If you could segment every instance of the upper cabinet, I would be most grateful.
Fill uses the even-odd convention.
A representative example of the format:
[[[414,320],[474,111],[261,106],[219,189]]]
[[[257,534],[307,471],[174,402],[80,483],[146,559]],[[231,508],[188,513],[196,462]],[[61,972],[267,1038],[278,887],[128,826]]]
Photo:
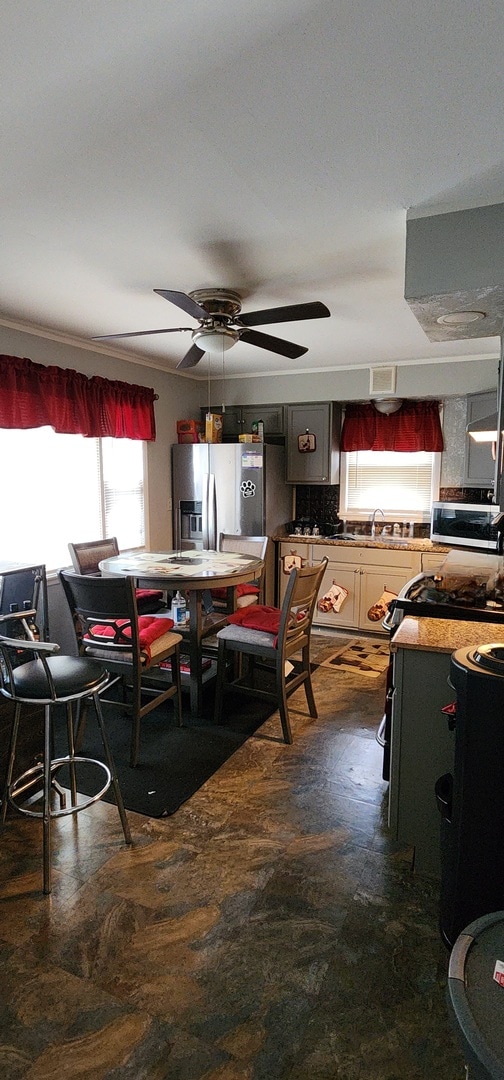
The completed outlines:
[[[477,443],[467,434],[465,449],[465,456],[464,487],[491,487],[495,479],[495,462],[492,455],[492,443]],[[497,389],[467,396],[466,424],[496,413],[497,408]]]
[[[252,422],[262,420],[264,425],[264,437],[281,437],[285,436],[285,420],[284,413],[285,407],[281,404],[270,405],[227,406],[222,414],[223,418],[223,439],[231,441],[237,439],[240,434],[252,433]],[[211,412],[222,413],[222,406],[211,406]],[[202,407],[201,411],[203,422],[207,409]]]
[[[309,485],[316,484],[339,484],[339,447],[341,423],[341,407],[339,403],[324,402],[320,403],[286,405],[287,459],[287,482],[295,484]]]

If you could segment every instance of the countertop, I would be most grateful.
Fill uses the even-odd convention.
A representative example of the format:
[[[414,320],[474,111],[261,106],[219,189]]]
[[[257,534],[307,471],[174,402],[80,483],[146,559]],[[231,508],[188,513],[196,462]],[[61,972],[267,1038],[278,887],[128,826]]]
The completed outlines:
[[[391,652],[396,652],[399,648],[412,649],[450,654],[456,650],[485,642],[504,642],[504,624],[472,621],[406,616],[402,621],[393,636],[390,646]]]
[[[339,547],[365,547],[379,549],[395,549],[446,554],[453,549],[449,546],[433,542],[428,539],[416,538],[395,541],[391,538],[378,537],[374,539],[364,535],[356,540],[348,540],[330,539],[326,537],[318,537],[283,534],[276,534],[271,537],[274,542],[298,543]]]

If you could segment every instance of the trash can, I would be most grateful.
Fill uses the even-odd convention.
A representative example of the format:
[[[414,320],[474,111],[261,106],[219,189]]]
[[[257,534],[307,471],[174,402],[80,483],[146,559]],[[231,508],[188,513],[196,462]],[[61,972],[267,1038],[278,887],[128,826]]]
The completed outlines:
[[[484,916],[468,925],[457,938],[450,956],[448,976],[448,1004],[461,1042],[469,1080],[504,1080],[504,911],[499,911]]]

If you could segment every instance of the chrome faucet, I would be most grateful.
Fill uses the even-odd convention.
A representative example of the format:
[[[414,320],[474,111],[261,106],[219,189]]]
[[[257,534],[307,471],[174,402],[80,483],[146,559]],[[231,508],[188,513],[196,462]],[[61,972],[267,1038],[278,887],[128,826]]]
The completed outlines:
[[[373,512],[370,518],[371,522],[371,537],[374,538],[376,537],[376,516],[379,512],[381,514],[384,521],[385,521],[385,514],[381,508],[376,508]]]

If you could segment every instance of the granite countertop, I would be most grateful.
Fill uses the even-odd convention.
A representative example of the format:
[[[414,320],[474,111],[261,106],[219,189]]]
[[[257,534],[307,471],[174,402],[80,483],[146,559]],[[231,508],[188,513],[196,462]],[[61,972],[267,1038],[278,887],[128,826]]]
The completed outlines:
[[[412,649],[451,654],[455,650],[484,642],[504,642],[504,624],[452,619],[405,616],[393,636],[390,646],[391,652],[396,652],[399,648]]]
[[[389,538],[378,537],[374,539],[364,535],[356,540],[347,540],[331,539],[324,537],[301,536],[288,534],[274,534],[271,539],[277,542],[291,542],[318,545],[328,545],[336,547],[363,547],[379,549],[395,549],[446,554],[453,549],[449,546],[433,542],[428,539],[419,538],[396,540]]]

